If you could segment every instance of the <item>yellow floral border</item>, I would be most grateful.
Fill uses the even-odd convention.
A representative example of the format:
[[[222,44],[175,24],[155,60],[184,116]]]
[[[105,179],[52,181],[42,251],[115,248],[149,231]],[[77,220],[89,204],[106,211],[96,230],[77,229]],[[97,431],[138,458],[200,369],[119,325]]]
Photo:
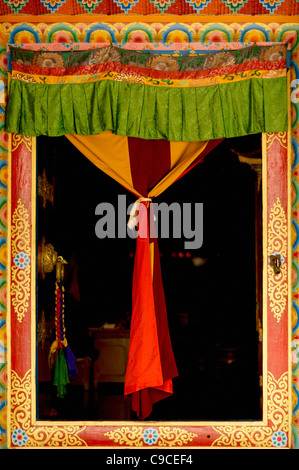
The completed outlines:
[[[156,430],[157,432],[157,446],[162,447],[179,447],[192,442],[197,436],[197,434],[178,427],[158,426]],[[125,445],[131,447],[140,447],[144,446],[144,432],[147,428],[140,426],[123,426],[125,427],[117,428],[105,433],[105,435],[119,445]]]
[[[165,80],[157,78],[152,78],[139,74],[109,71],[100,72],[95,74],[87,75],[44,76],[31,74],[15,71],[12,72],[12,80],[17,80],[28,83],[43,84],[53,84],[57,85],[61,84],[72,83],[76,84],[83,83],[98,82],[103,80],[118,81],[132,83],[139,83],[152,86],[174,87],[179,88],[197,87],[210,86],[218,84],[237,82],[244,81],[249,79],[274,78],[282,77],[286,76],[285,70],[257,70],[253,69],[241,73],[234,73],[205,78],[191,79],[169,79]]]
[[[244,426],[240,427],[228,425],[224,426],[216,426],[212,429],[220,433],[220,437],[213,441],[212,447],[226,446],[235,447],[273,447],[273,438],[278,431],[285,434],[290,440],[289,431],[289,401],[288,378],[288,372],[285,373],[276,381],[272,373],[268,372],[268,382],[267,386],[268,400],[268,424],[265,426]]]
[[[275,274],[273,269],[268,262],[268,291],[269,305],[271,312],[279,323],[287,305],[288,286],[287,279],[288,268],[287,255],[287,222],[285,212],[278,197],[277,200],[271,209],[269,217],[268,228],[268,257],[275,252],[282,256],[284,260],[279,273]]]
[[[30,264],[23,269],[21,269],[16,264],[12,263],[11,270],[11,280],[12,278],[11,289],[12,303],[19,322],[21,323],[28,309],[30,293],[30,278],[31,268]],[[30,234],[29,215],[27,210],[21,200],[19,199],[12,218],[11,237],[11,247],[12,257],[16,256],[21,252],[27,254],[30,260],[31,249],[30,246]]]
[[[25,434],[26,438],[26,447],[65,447],[69,446],[74,447],[83,447],[87,446],[86,442],[77,435],[84,430],[86,426],[74,425],[69,425],[63,426],[54,424],[41,426],[32,424],[31,403],[31,399],[32,377],[30,369],[21,379],[16,372],[12,370],[11,377],[12,392],[11,397],[11,430],[12,434],[18,430],[22,430]]]

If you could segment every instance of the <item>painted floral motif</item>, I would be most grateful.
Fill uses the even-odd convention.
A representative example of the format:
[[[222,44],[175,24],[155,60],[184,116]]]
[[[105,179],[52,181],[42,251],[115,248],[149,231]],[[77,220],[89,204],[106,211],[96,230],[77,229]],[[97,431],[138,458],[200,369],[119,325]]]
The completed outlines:
[[[249,0],[223,0],[224,2],[230,9],[234,13],[238,12],[248,1]]]
[[[5,282],[0,288],[0,309],[2,305],[3,306],[6,307],[7,305],[7,286]],[[0,327],[0,342],[1,340],[1,329]],[[1,327],[1,323],[0,324]],[[0,321],[1,322],[1,319]]]
[[[4,48],[0,53],[0,74],[4,75],[4,74],[7,70],[7,63],[8,65],[7,56],[7,52]]]
[[[112,43],[113,40],[110,32],[104,29],[102,30],[96,30],[91,32],[89,36],[89,42],[92,43]],[[82,33],[83,36],[86,33]]]
[[[211,0],[186,0],[186,2],[190,4],[193,8],[195,10],[198,12],[202,10],[207,7],[208,4],[211,3]]]
[[[24,269],[29,266],[30,262],[30,258],[29,258],[28,254],[27,254],[23,252],[20,252],[15,256],[14,261],[15,264],[18,268],[23,269]]]
[[[299,370],[299,337],[295,337],[292,342],[292,353],[291,355],[292,359],[292,363],[293,371],[294,373]]]
[[[4,0],[4,2],[15,12],[13,13],[18,13],[19,11],[20,10],[25,6],[28,1],[29,0]]]
[[[6,265],[7,267],[7,245],[5,241],[5,239],[1,239],[0,244],[0,267],[1,269],[5,268]]]
[[[122,44],[129,43],[154,43],[154,36],[157,32],[156,28],[152,29],[147,25],[138,23],[136,24],[130,24],[126,26],[119,31],[118,37],[122,37],[122,41],[121,39]]]
[[[5,104],[6,100],[6,96],[5,89],[6,87],[4,81],[3,82],[0,78],[0,104]],[[1,140],[2,133],[0,134],[0,138]]]
[[[32,44],[36,43],[36,38],[34,34],[32,32],[24,30],[25,31],[20,31],[15,34],[14,39],[14,43],[18,45],[28,44]]]
[[[163,13],[170,7],[175,0],[150,0],[159,11]]]
[[[175,43],[189,43],[190,41],[190,35],[188,35],[188,32],[183,30],[177,29],[175,29],[166,34],[165,36],[165,40],[166,44]]]
[[[1,394],[4,400],[0,402],[0,450],[2,449],[1,444],[5,447],[7,440],[6,441],[7,421],[7,417],[8,419],[7,412],[7,396],[5,390],[7,387],[7,383],[4,388],[1,387]]]
[[[76,39],[72,32],[67,30],[60,30],[53,32],[53,34],[51,36],[51,43],[68,44],[76,41]]]
[[[126,13],[131,10],[134,5],[140,0],[114,0],[117,5],[118,6]]]
[[[143,439],[146,444],[151,445],[156,444],[159,438],[159,435],[157,430],[153,428],[148,428],[144,430],[143,435]]]
[[[263,30],[255,29],[251,29],[241,34],[243,35],[242,36],[241,39],[244,43],[252,42],[253,43],[260,42],[264,42],[267,40],[265,32]]]
[[[19,428],[19,429],[14,430],[12,434],[12,442],[14,445],[23,446],[27,444],[28,438],[27,433],[23,430]]]
[[[263,6],[267,8],[267,9],[270,13],[274,13],[274,12],[277,8],[282,2],[284,0],[260,0],[260,1],[263,5]]]
[[[6,165],[4,161],[3,163],[3,165],[1,168],[1,162],[0,165],[0,184],[2,183],[3,186],[7,186],[8,182],[8,170],[7,163]]]
[[[285,10],[289,3],[289,12],[296,7],[296,0],[258,0],[255,2],[247,0],[183,0],[175,2],[178,8],[177,14],[182,15],[190,13],[186,4],[190,3],[198,11],[203,10],[208,4],[212,4],[210,14],[221,14],[223,11],[223,3],[228,9],[227,13],[232,14],[240,14],[244,13],[250,15],[264,14],[266,8],[270,14],[277,14],[277,10],[280,5],[285,4]],[[7,4],[15,13],[22,12],[23,7],[29,3],[29,7],[32,15],[36,15],[40,14],[38,5],[43,4],[49,13],[60,14],[59,9],[65,4],[64,13],[66,14],[73,15],[78,13],[78,4],[82,6],[88,13],[109,14],[115,14],[115,3],[125,12],[129,11],[121,7],[121,4],[128,6],[130,2],[127,0],[114,0],[105,3],[109,4],[107,11],[102,12],[100,7],[102,0],[1,0],[0,5]],[[133,5],[137,4],[137,14],[149,15],[149,1],[155,5],[163,14],[175,0],[146,0],[148,1],[133,0]]]
[[[52,13],[59,9],[66,1],[67,0],[41,0],[42,3],[46,6],[48,10]]]
[[[100,4],[102,0],[79,0],[80,4],[90,13]]]
[[[280,37],[280,40],[284,42],[288,42],[290,46],[291,50],[294,50],[298,44],[298,31],[294,30],[293,31],[289,30],[283,32]],[[296,59],[298,62],[298,53],[295,52],[293,56],[295,61]]]
[[[274,432],[271,439],[272,441],[273,446],[278,447],[286,447],[287,443],[287,437],[286,433],[281,431],[276,431],[278,432]]]
[[[0,340],[0,362],[1,366],[0,367],[5,364],[6,356],[6,352],[5,341],[1,339]],[[3,320],[1,320],[0,319],[1,323],[3,323]]]

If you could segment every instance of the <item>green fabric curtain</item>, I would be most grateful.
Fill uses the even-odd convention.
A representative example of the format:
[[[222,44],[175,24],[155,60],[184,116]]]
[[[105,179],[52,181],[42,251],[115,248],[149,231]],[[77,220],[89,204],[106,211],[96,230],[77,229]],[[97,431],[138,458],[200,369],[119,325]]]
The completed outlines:
[[[252,46],[236,51],[218,52],[181,58],[122,50],[113,46],[89,51],[55,52],[28,51],[12,47],[12,73],[6,119],[6,131],[33,136],[43,135],[58,136],[67,134],[94,135],[109,130],[116,134],[147,139],[162,139],[187,142],[210,140],[256,133],[286,131],[288,122],[286,45],[279,44],[272,46]]]

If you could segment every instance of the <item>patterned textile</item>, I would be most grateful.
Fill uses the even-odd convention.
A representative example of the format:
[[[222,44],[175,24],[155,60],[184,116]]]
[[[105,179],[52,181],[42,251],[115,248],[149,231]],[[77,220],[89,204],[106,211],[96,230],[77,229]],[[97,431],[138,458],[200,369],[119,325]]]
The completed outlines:
[[[74,15],[87,13],[112,15],[113,14],[127,13],[147,15],[154,14],[169,14],[184,15],[193,14],[216,15],[238,14],[255,15],[269,14],[290,15],[296,15],[299,11],[299,3],[295,0],[147,0],[143,1],[139,0],[36,0],[2,0],[0,3],[0,14],[5,15],[16,13],[35,15],[53,14]]]
[[[223,138],[261,132],[275,132],[287,129],[287,44],[276,44],[272,46],[260,46],[256,45],[233,51],[224,51],[185,57],[162,56],[145,52],[128,51],[112,46],[92,50],[51,52],[23,50],[11,46],[12,64],[12,73],[6,119],[6,131],[27,135],[59,135],[70,134],[93,135],[109,130],[116,134],[147,139],[163,139],[188,142]]]
[[[255,45],[234,51],[219,52],[211,54],[201,54],[196,56],[178,57],[162,56],[146,51],[142,52],[130,51],[112,46],[82,51],[34,51],[11,46],[11,59],[14,64],[14,70],[40,75],[72,75],[97,71],[97,65],[101,71],[104,64],[110,66],[114,63],[124,66],[142,68],[152,70],[172,72],[199,71],[218,69],[229,67],[233,74],[244,69],[260,68],[270,70],[286,67],[287,49],[284,44],[278,44],[271,47]],[[275,61],[275,67],[272,66]]]

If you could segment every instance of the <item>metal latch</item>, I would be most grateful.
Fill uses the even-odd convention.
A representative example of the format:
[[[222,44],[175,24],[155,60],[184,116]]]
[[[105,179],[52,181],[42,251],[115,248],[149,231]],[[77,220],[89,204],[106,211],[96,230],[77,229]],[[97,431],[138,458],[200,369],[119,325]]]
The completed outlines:
[[[281,267],[284,261],[284,259],[279,253],[275,252],[269,256],[269,262],[272,267],[273,267],[274,273],[275,274],[280,274],[281,270]]]

